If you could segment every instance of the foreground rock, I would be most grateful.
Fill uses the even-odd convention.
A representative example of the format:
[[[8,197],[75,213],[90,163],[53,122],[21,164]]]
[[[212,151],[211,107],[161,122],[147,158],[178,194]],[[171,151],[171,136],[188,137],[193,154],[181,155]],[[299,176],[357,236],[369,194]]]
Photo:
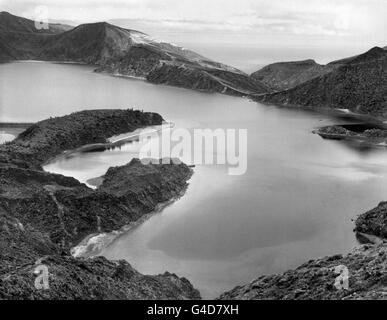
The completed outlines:
[[[146,276],[141,274],[134,269],[125,261],[109,261],[102,257],[90,259],[77,259],[65,254],[60,254],[56,246],[49,240],[44,232],[40,232],[29,224],[23,225],[15,219],[0,212],[0,248],[1,252],[0,273],[0,299],[196,299],[201,298],[199,294],[186,279],[167,273],[155,276]],[[47,266],[49,273],[48,283],[49,290],[37,290],[34,285],[36,278],[35,269],[42,265]]]
[[[288,271],[280,275],[262,276],[248,284],[243,286],[237,287],[232,290],[221,295],[220,299],[335,299],[387,299],[387,244],[382,244],[378,246],[370,245],[364,245],[356,249],[346,256],[338,255],[309,261],[296,269]],[[348,285],[348,289],[339,289],[335,285],[339,272],[335,272],[336,267],[342,270],[342,266],[348,268],[349,281]]]
[[[174,199],[184,191],[193,171],[184,164],[158,164],[144,165],[138,160],[133,160],[125,166],[109,169],[98,189],[94,190],[72,178],[40,171],[41,162],[66,149],[93,142],[97,139],[103,140],[110,136],[122,133],[128,129],[133,130],[149,124],[157,124],[163,120],[158,114],[147,114],[130,110],[99,110],[82,112],[67,116],[40,122],[28,129],[14,141],[0,148],[0,260],[0,298],[9,299],[108,299],[112,298],[127,299],[183,299],[200,298],[199,294],[186,279],[182,279],[168,273],[156,276],[144,276],[137,272],[126,261],[114,262],[101,258],[89,259],[75,258],[70,255],[70,249],[88,235],[116,230],[155,210],[158,205]],[[50,290],[36,290],[34,284],[36,277],[33,272],[38,264],[48,267]]]

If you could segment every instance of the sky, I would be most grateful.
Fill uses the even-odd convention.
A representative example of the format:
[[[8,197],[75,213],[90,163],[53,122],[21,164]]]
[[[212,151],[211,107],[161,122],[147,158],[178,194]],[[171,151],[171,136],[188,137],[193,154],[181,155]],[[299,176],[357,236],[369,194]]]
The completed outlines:
[[[314,51],[316,58],[320,50],[320,60],[328,60],[335,57],[340,58],[340,54],[358,53],[376,45],[387,46],[387,0],[180,0],[12,0],[0,0],[0,10],[33,19],[42,13],[42,8],[47,12],[50,20],[66,22],[75,25],[88,22],[107,21],[125,27],[139,30],[147,33],[156,38],[186,46],[215,55],[225,56],[230,53],[223,50],[227,47],[237,46],[241,49],[240,54],[246,54],[246,48],[252,48],[251,52],[260,48],[267,51],[265,55],[277,48],[273,58],[281,57],[280,51],[284,53],[283,59],[299,56],[296,51],[304,49],[305,54]]]

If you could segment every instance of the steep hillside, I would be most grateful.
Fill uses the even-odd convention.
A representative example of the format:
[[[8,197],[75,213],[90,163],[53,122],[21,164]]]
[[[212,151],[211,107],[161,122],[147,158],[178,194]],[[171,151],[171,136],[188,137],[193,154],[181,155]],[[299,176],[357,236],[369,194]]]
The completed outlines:
[[[296,86],[302,83],[330,72],[335,69],[335,66],[317,64],[314,60],[303,60],[305,61],[282,62],[271,64],[251,74],[251,78],[263,83],[272,89],[278,91],[285,90]]]
[[[0,32],[0,61],[11,60],[15,60],[18,55],[17,51],[13,48],[8,45],[6,37],[2,34]]]
[[[51,38],[42,49],[38,57],[44,60],[64,60],[79,61],[101,65],[123,57],[127,55],[131,48],[138,44],[142,44],[146,43],[140,39],[147,36],[138,31],[123,29],[104,22],[81,25],[68,32],[63,33]]]
[[[72,27],[66,25],[56,24],[49,24],[47,29],[36,29],[34,21],[20,17],[14,16],[7,12],[0,12],[0,61],[6,61],[30,59],[37,59],[40,51],[48,42],[51,39],[57,34],[61,33],[65,30],[71,29]]]
[[[256,97],[257,100],[276,104],[323,107],[332,108],[347,109],[357,113],[366,114],[378,117],[387,117],[387,52],[381,48],[375,47],[365,53],[358,56],[347,59],[341,61],[336,69],[326,75],[315,78],[288,90],[280,92]]]

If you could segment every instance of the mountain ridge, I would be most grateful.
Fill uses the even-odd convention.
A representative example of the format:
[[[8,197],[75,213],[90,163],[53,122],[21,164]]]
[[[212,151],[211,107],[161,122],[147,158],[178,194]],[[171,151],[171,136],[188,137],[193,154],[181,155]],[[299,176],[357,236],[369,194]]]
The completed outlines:
[[[307,60],[283,62],[279,62],[268,65],[257,71],[252,73],[251,77],[263,83],[273,90],[280,91],[292,88],[304,82],[332,71],[335,67],[327,65],[321,65],[317,63],[312,59],[307,59]]]
[[[335,66],[332,71],[309,80],[294,87],[286,90],[253,97],[258,101],[265,103],[294,106],[318,107],[336,109],[346,109],[358,114],[370,115],[376,118],[387,119],[387,51],[379,47],[375,47],[362,54],[334,62]]]
[[[268,88],[240,70],[206,58],[190,50],[167,43],[153,39],[146,34],[136,30],[126,29],[104,22],[83,24],[66,31],[60,31],[51,24],[47,31],[34,30],[34,21],[14,16],[8,13],[3,13],[0,18],[0,60],[6,61],[30,59],[47,61],[80,62],[97,66],[97,71],[143,78],[153,83],[171,85],[211,92],[225,93],[233,95],[239,95],[260,94],[270,92]]]

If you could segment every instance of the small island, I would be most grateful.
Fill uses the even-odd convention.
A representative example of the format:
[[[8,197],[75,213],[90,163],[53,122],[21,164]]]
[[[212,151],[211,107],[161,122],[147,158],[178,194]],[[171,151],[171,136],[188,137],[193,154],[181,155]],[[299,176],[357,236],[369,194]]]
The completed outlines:
[[[319,128],[312,132],[319,135],[325,139],[341,140],[350,141],[355,141],[365,145],[381,147],[387,147],[387,130],[379,128],[375,128],[367,129],[359,131],[353,131],[348,129],[344,126],[336,125],[331,126],[327,126]]]

